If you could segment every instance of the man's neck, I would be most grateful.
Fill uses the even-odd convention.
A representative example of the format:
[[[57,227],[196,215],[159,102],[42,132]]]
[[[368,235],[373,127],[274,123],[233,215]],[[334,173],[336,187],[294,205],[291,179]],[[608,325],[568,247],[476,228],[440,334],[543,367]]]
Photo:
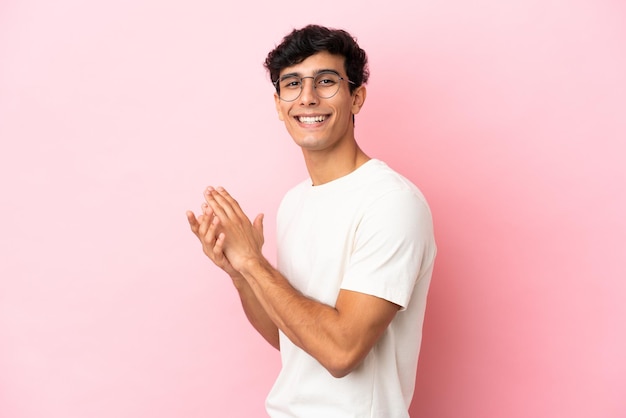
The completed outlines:
[[[309,151],[303,151],[304,156],[307,169],[314,186],[321,185],[332,181],[349,174],[371,159],[355,144],[354,148],[349,152],[333,153]]]

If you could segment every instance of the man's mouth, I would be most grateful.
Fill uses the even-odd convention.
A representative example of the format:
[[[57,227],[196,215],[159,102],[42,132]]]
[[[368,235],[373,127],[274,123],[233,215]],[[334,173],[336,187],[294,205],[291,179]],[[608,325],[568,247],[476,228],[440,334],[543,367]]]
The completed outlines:
[[[324,121],[327,117],[327,115],[318,115],[314,116],[297,116],[296,118],[300,123],[305,124],[311,124],[320,123]]]

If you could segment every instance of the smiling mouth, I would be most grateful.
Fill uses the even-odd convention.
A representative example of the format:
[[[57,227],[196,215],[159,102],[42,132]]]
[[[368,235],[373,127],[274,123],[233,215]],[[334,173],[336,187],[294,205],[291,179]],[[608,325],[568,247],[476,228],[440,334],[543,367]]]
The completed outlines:
[[[298,116],[297,115],[296,120],[303,124],[314,124],[323,122],[327,117],[327,115],[318,115],[316,116]]]

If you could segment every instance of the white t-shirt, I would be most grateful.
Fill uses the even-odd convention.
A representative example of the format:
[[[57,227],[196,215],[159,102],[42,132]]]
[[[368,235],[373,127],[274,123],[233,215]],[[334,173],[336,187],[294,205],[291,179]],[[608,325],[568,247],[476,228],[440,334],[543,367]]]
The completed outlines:
[[[436,252],[431,214],[423,195],[412,183],[378,160],[370,160],[352,173],[321,186],[312,186],[310,180],[301,183],[286,194],[279,208],[277,221],[278,249],[278,269],[296,289],[313,299],[334,307],[340,288],[384,298],[403,307],[360,366],[343,378],[335,378],[311,356],[295,345],[280,332],[280,350],[283,367],[266,401],[267,410],[271,417],[324,418],[365,417],[393,418],[408,417],[408,410],[413,394],[426,300]]]

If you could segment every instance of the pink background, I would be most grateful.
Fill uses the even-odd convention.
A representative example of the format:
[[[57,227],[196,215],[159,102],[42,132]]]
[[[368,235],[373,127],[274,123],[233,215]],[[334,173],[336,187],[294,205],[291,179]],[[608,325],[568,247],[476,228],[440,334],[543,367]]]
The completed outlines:
[[[274,259],[274,218],[281,194],[306,175],[301,156],[275,115],[271,86],[261,65],[267,52],[291,29],[312,22],[348,28],[369,53],[372,73],[367,104],[357,119],[357,136],[364,149],[414,180],[428,196],[435,218],[439,255],[431,289],[412,417],[442,418],[591,417],[626,417],[626,197],[626,6],[619,0],[342,1],[296,3],[115,0],[106,2],[22,0],[0,2],[0,417],[12,418],[263,417],[263,401],[279,369],[278,355],[248,326],[231,283],[204,258],[185,221],[185,209],[198,209],[207,184],[227,186],[249,213],[266,212],[267,257]]]

